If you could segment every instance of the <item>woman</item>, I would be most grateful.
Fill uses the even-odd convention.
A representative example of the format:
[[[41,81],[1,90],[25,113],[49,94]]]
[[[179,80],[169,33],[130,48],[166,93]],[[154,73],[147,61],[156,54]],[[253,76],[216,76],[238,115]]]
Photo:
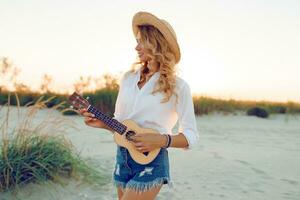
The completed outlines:
[[[146,12],[138,12],[133,18],[133,31],[137,41],[136,49],[139,58],[138,62],[133,65],[133,69],[126,73],[122,78],[120,84],[120,88],[116,103],[114,116],[117,120],[122,122],[126,119],[134,120],[141,127],[154,129],[161,134],[153,134],[149,133],[133,136],[131,141],[137,151],[144,153],[161,147],[161,149],[157,157],[150,164],[143,165],[136,163],[131,157],[127,149],[118,145],[117,149],[116,164],[114,174],[114,182],[117,187],[118,195],[119,199],[126,200],[141,199],[146,200],[155,198],[159,192],[163,184],[170,183],[168,153],[167,148],[171,147],[189,149],[194,146],[198,138],[198,134],[197,130],[191,93],[187,83],[175,75],[175,65],[180,61],[180,52],[175,33],[171,26],[166,21]],[[80,110],[81,114],[85,117],[85,123],[90,126],[109,130],[113,132],[112,130],[85,110]],[[172,134],[172,129],[175,125],[179,119],[179,134]]]

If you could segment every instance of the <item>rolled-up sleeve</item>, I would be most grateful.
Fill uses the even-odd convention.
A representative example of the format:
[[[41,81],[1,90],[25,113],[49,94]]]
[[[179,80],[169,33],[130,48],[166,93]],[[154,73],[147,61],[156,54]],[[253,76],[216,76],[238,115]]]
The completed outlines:
[[[193,101],[189,85],[185,82],[184,81],[183,85],[179,91],[178,96],[178,101],[176,105],[176,109],[178,117],[179,127],[179,133],[183,133],[183,134],[186,138],[188,142],[188,147],[183,149],[193,149],[196,145],[199,139],[199,134],[197,128],[196,120],[195,116],[194,109]]]

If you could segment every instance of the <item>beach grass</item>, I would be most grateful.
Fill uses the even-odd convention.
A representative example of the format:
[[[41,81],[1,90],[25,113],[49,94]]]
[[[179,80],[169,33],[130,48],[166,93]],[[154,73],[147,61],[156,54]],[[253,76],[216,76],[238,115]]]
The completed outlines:
[[[71,128],[75,130],[74,124],[70,121],[64,118],[59,118],[53,115],[53,111],[60,107],[59,104],[50,109],[49,114],[45,119],[40,119],[38,123],[32,123],[38,119],[38,110],[48,107],[45,105],[50,100],[39,98],[34,104],[27,106],[26,113],[21,116],[18,112],[18,121],[14,128],[9,128],[11,121],[10,114],[10,94],[7,105],[1,107],[0,112],[5,112],[1,121],[1,125],[0,129],[2,133],[0,148],[0,191],[14,190],[25,184],[32,182],[40,182],[49,180],[63,184],[63,178],[73,178],[78,181],[82,181],[94,184],[106,184],[107,178],[104,174],[90,166],[80,155],[75,149],[72,144],[64,135],[65,131]],[[20,105],[17,93],[15,96],[17,100],[17,104]]]
[[[250,101],[240,100],[228,99],[230,100],[218,99],[209,97],[201,96],[195,96],[193,98],[195,113],[197,115],[201,115],[208,114],[214,112],[231,113],[240,112],[238,111],[246,112],[250,109],[256,107],[257,107],[261,108],[265,110],[270,114],[299,114],[300,112],[300,103],[290,101],[285,103],[283,102],[261,101]]]
[[[203,115],[215,112],[229,113],[233,113],[241,111],[246,113],[250,109],[254,107],[259,107],[265,110],[270,114],[300,114],[300,103],[291,101],[285,102],[259,101],[240,100],[230,99],[228,100],[203,96],[194,96],[193,100],[195,112],[196,115]],[[56,105],[60,104],[59,110],[61,110],[64,115],[72,115],[77,114],[73,109],[69,109],[68,98],[68,94],[46,93],[42,93],[44,94],[29,91],[25,92],[18,92],[19,101],[15,96],[11,96],[11,105],[15,105],[26,106],[31,105],[38,100],[42,95],[44,99],[48,99],[47,103],[45,103],[48,108],[51,108]],[[117,98],[118,88],[105,87],[94,91],[83,92],[83,97],[89,97],[89,102],[96,107],[102,111],[110,116],[113,115],[115,103]],[[0,95],[0,105],[5,103],[8,99],[8,95],[10,92],[6,91],[2,91]]]

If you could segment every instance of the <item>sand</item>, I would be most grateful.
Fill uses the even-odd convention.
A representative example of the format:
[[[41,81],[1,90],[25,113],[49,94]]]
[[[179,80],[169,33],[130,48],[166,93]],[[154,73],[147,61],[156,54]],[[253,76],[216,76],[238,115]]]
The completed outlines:
[[[235,200],[239,199],[244,200],[266,200],[270,199],[275,200],[288,199],[300,200],[300,115],[293,116],[289,115],[273,115],[268,119],[246,116],[241,113],[236,115],[211,114],[206,116],[197,117],[198,128],[200,133],[200,140],[198,145],[195,149],[188,151],[180,149],[169,149],[171,172],[170,170],[173,187],[164,186],[157,199],[163,200],[172,199],[177,200],[181,199],[192,200],[196,199],[211,200],[226,199]],[[78,130],[69,130],[66,135],[83,157],[90,160],[91,165],[107,174],[107,185],[100,187],[92,187],[88,185],[79,185],[74,181],[68,181],[65,187],[50,182],[43,184],[31,184],[24,187],[15,195],[8,192],[0,194],[0,200],[20,199],[37,200],[43,199],[47,200],[60,199],[68,200],[79,199],[98,199],[102,200],[109,199],[117,199],[116,190],[112,184],[111,178],[114,168],[116,146],[110,133],[104,130],[87,127],[80,116],[63,117],[76,123]],[[49,109],[39,111],[37,121],[46,117]],[[11,117],[11,127],[16,122],[15,107]],[[4,113],[3,109],[0,114],[2,122]],[[59,117],[60,113],[54,113]],[[25,112],[26,108],[20,111]]]

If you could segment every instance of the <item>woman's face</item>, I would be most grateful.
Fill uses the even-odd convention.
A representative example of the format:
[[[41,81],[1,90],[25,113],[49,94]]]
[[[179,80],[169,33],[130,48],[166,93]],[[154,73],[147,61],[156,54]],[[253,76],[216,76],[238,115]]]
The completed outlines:
[[[142,43],[141,42],[141,38],[140,33],[139,31],[136,38],[137,42],[137,46],[135,48],[136,52],[137,51],[140,61],[143,62],[149,61],[149,57],[147,56],[146,51]]]

